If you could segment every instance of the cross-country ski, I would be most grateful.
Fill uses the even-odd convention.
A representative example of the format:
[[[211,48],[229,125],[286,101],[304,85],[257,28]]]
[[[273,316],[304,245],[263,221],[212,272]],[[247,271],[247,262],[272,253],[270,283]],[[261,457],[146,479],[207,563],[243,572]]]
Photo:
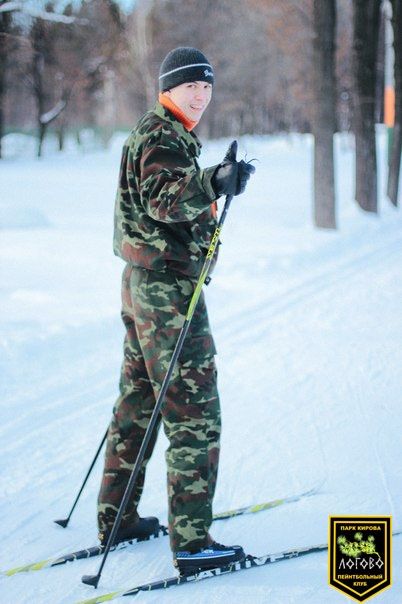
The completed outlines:
[[[59,566],[67,563],[100,555],[103,553],[104,549],[101,545],[95,545],[77,551],[65,554],[61,556],[50,558],[12,568],[4,571],[0,571],[0,575],[11,576],[22,572],[37,571],[52,567]],[[214,515],[214,521],[224,520],[247,514],[253,514],[287,504],[299,501],[303,498],[311,496],[318,492],[319,486],[294,496],[290,496],[262,503],[225,511]],[[151,540],[169,535],[167,527],[161,525],[157,533],[145,539],[135,539],[123,541],[111,547],[113,551],[120,550],[141,541]]]
[[[281,561],[306,555],[321,552],[327,549],[327,544],[322,544],[301,548],[296,548],[273,554],[269,554],[261,556],[252,556],[248,555],[244,561],[231,564],[220,568],[207,570],[201,572],[196,575],[171,577],[150,582],[127,589],[119,590],[77,602],[76,604],[98,604],[125,596],[136,596],[142,591],[148,592],[158,590],[163,590],[173,586],[177,586],[189,584],[224,575],[263,566]]]

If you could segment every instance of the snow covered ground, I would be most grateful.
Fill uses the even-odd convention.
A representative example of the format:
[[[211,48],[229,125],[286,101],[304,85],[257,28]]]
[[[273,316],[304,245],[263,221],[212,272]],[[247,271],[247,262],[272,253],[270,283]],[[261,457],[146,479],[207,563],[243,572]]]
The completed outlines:
[[[219,542],[241,543],[249,553],[259,554],[327,542],[328,514],[393,514],[394,529],[401,529],[402,461],[400,450],[402,427],[402,214],[382,198],[379,217],[366,215],[353,203],[353,154],[347,139],[337,139],[338,231],[315,231],[311,219],[311,139],[308,135],[287,137],[246,137],[240,141],[241,154],[260,159],[245,196],[234,199],[224,229],[219,263],[206,293],[217,346],[223,416],[222,458],[214,510],[219,511],[297,493],[322,482],[319,494],[281,508],[216,524],[212,532]],[[11,146],[8,159],[0,162],[1,346],[0,366],[2,389],[0,412],[1,463],[0,522],[0,570],[96,543],[96,498],[101,467],[99,463],[68,528],[64,530],[51,523],[66,514],[109,420],[117,389],[123,332],[119,317],[119,293],[122,264],[111,252],[114,195],[123,136],[118,135],[108,152],[81,154],[72,149],[59,156],[48,150],[45,160],[33,160],[30,146],[24,158],[16,157]],[[192,585],[138,596],[137,602],[164,602],[305,604],[342,603],[347,598],[327,585],[327,553],[322,553]],[[82,574],[95,572],[100,560],[94,559],[42,571],[0,578],[0,602],[6,604],[65,604],[118,588],[173,574],[167,538],[110,554],[97,592],[79,582]],[[162,432],[149,468],[140,512],[166,520],[164,448],[168,445]],[[394,538],[393,587],[376,598],[377,603],[394,604],[402,601],[402,537]],[[206,143],[202,158],[203,166],[219,162],[230,140]],[[385,139],[380,135],[380,166],[384,166]]]

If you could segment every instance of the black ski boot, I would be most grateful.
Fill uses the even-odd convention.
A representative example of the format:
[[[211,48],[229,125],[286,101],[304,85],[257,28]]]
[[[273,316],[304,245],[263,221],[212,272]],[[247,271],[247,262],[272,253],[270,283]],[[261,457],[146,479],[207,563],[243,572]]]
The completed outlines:
[[[160,528],[159,521],[156,517],[148,517],[142,518],[140,517],[131,527],[119,528],[112,545],[114,545],[123,541],[134,539],[145,540],[152,536],[157,536]],[[110,535],[112,531],[112,528],[102,531],[101,531],[98,536],[102,546],[106,546]]]
[[[222,567],[236,562],[245,560],[246,556],[241,546],[224,546],[214,541],[210,545],[195,552],[184,551],[176,552],[174,558],[174,564],[179,571],[181,576],[187,576],[199,573],[206,570]]]

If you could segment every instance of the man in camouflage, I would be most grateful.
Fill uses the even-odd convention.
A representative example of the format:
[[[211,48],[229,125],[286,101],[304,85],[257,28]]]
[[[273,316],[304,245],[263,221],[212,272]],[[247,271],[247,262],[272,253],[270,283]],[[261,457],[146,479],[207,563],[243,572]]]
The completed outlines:
[[[240,194],[254,168],[227,155],[222,163],[202,170],[196,161],[202,146],[192,130],[210,101],[213,82],[213,70],[205,56],[194,48],[178,48],[170,52],[161,65],[159,99],[154,108],[143,116],[129,136],[123,148],[115,210],[114,253],[126,261],[122,282],[122,317],[126,330],[119,396],[114,407],[108,434],[104,471],[98,501],[98,522],[101,542],[105,543],[109,536],[164,378],[216,225],[216,199],[223,194]],[[157,429],[161,421],[170,444],[166,452],[168,490],[170,543],[175,558],[204,550],[214,543],[209,534],[212,517],[212,502],[217,478],[221,422],[214,356],[216,352],[210,329],[205,301],[201,294],[162,407]],[[144,483],[146,465],[152,453],[157,435],[156,429],[149,444],[135,488],[123,516],[117,540],[145,536],[158,531],[157,518],[139,518],[137,511]],[[239,546],[232,557],[239,560],[245,554]]]

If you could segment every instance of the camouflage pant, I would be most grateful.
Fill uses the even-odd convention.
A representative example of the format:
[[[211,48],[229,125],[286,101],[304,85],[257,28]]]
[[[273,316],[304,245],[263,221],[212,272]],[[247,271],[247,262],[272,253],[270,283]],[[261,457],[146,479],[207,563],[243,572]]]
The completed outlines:
[[[150,271],[127,265],[123,273],[122,294],[122,316],[126,329],[120,385],[120,395],[116,402],[108,434],[104,472],[98,500],[98,523],[101,531],[112,525],[140,447],[187,310],[194,288],[194,282],[186,277],[171,273]],[[210,331],[204,297],[201,295],[161,410],[161,417],[165,432],[170,444],[166,452],[169,512],[168,516],[171,548],[175,551],[204,547],[212,518],[212,503],[218,470],[220,427],[220,412],[214,356],[216,352]],[[144,481],[146,464],[153,451],[158,429],[156,429],[146,453],[144,462],[131,498],[122,520],[122,527],[127,527],[135,521]]]

